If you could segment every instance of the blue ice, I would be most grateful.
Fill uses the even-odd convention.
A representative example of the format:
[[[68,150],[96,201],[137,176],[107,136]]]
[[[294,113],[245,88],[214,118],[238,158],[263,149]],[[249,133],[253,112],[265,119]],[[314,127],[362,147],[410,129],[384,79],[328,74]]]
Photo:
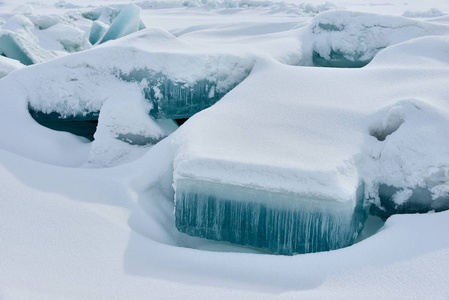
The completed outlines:
[[[365,211],[362,207],[363,197],[363,185],[357,190],[357,204],[354,209],[352,201],[342,202],[331,199],[323,199],[312,196],[294,194],[271,191],[264,191],[247,187],[224,184],[201,180],[189,179],[181,179],[176,182],[175,222],[178,230],[188,235],[237,244],[263,249],[275,254],[288,255],[333,250],[351,245],[362,229],[367,216]]]
[[[100,21],[94,21],[92,24],[92,25],[89,37],[89,42],[93,45],[95,44],[102,39],[102,38],[106,33],[107,32],[109,27],[105,24]]]
[[[133,4],[132,4],[125,7],[119,14],[111,25],[106,33],[102,38],[100,44],[110,40],[114,40],[145,28],[144,24],[141,22],[140,15],[140,8]]]

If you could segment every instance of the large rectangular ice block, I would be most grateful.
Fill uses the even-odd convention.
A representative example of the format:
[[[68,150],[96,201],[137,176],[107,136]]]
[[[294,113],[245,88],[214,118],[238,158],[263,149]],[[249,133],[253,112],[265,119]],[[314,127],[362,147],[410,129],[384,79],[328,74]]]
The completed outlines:
[[[177,183],[175,216],[177,229],[189,235],[264,249],[276,254],[290,255],[300,253],[307,253],[332,250],[351,245],[362,228],[366,215],[362,207],[363,189],[361,185],[357,193],[358,202],[355,209],[350,201],[346,202],[335,201],[335,199],[315,198],[311,196],[275,191],[269,191],[234,185],[194,179],[179,179]]]
[[[280,254],[307,253],[335,249],[351,245],[363,226],[365,215],[362,205],[364,194],[361,185],[361,171],[357,168],[364,137],[360,132],[365,130],[363,115],[351,109],[352,103],[346,105],[331,97],[327,88],[307,89],[309,85],[322,79],[322,71],[317,68],[299,68],[270,65],[269,77],[264,71],[254,71],[238,86],[215,105],[195,115],[178,130],[172,140],[177,145],[174,163],[174,185],[176,194],[175,221],[178,229],[190,235],[256,247]],[[336,73],[342,69],[331,69],[330,73]]]

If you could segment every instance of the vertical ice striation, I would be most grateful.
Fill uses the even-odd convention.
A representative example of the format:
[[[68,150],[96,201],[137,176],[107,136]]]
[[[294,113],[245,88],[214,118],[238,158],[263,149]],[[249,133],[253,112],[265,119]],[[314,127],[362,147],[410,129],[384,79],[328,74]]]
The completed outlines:
[[[200,79],[190,83],[173,79],[162,73],[149,69],[138,69],[126,74],[119,75],[122,80],[132,82],[140,82],[145,86],[144,90],[146,99],[153,104],[153,108],[149,114],[156,119],[175,119],[188,118],[200,111],[211,106],[219,100],[228,92],[236,86],[241,81],[238,81],[224,89],[221,89],[216,86],[220,84],[219,78],[210,79],[206,78]],[[241,80],[248,75],[246,74]]]
[[[102,38],[100,44],[110,40],[114,40],[145,28],[143,24],[140,19],[140,9],[137,5],[132,4],[125,7],[119,14],[111,25],[108,30]]]
[[[192,236],[196,236],[214,240],[223,241],[265,249],[273,253],[287,255],[325,251],[336,249],[351,245],[362,228],[367,214],[362,208],[363,194],[363,189],[361,185],[357,192],[357,204],[354,209],[352,202],[340,202],[333,199],[314,198],[310,196],[272,191],[267,191],[240,186],[190,179],[177,180],[175,217],[178,230]]]
[[[175,82],[167,78],[162,84],[161,86],[153,86],[151,90],[154,94],[153,100],[157,105],[157,109],[153,110],[150,114],[156,118],[168,118],[175,119],[188,118],[192,116],[196,113],[211,106],[223,97],[230,89],[235,88],[232,85],[229,90],[217,91],[217,83],[206,79],[200,80],[192,84],[185,84],[181,82]]]

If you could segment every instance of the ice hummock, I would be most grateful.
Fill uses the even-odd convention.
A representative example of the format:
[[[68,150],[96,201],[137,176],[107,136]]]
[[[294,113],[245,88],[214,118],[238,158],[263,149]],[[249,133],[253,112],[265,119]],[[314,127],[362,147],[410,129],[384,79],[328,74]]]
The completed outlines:
[[[449,123],[449,108],[447,101],[449,70],[447,52],[449,45],[447,37],[425,37],[385,49],[365,68],[349,70],[330,68],[302,68],[264,63],[255,66],[250,76],[216,105],[194,116],[174,134],[173,141],[177,148],[174,165],[175,217],[178,230],[191,235],[259,247],[280,253],[306,252],[302,245],[309,243],[308,250],[332,249],[330,239],[323,241],[315,236],[320,223],[332,226],[326,234],[336,239],[344,229],[344,236],[356,236],[364,220],[360,207],[360,185],[364,185],[364,207],[375,206],[371,211],[384,218],[391,214],[446,210],[449,206],[449,158],[447,154],[449,135],[444,129]],[[303,241],[300,247],[287,250],[289,246],[272,246],[295,230],[289,223],[293,216],[285,217],[287,209],[290,214],[296,214],[294,224],[300,224],[304,214],[312,218],[318,209],[321,218],[338,219],[340,227],[318,221],[306,230],[308,240]],[[260,230],[266,235],[251,235],[261,218],[259,212],[269,210],[281,217],[283,224],[276,218]],[[267,235],[263,228],[276,228],[275,234]],[[395,85],[385,85],[386,78],[394,78]],[[366,94],[367,87],[383,86]],[[349,243],[349,239],[343,239],[340,245]],[[334,80],[344,76],[345,80]]]
[[[140,18],[140,7],[132,4],[126,6],[122,9],[100,41],[100,44],[110,40],[114,40],[119,38],[130,34],[140,30],[144,29],[145,27]]]
[[[338,11],[337,10],[323,13],[315,17],[309,27],[313,50],[312,57],[314,65],[325,67],[336,67],[355,68],[362,67],[369,63],[379,51],[389,46],[414,38],[430,35],[447,35],[449,32],[449,27],[447,26],[399,17],[347,11]]]

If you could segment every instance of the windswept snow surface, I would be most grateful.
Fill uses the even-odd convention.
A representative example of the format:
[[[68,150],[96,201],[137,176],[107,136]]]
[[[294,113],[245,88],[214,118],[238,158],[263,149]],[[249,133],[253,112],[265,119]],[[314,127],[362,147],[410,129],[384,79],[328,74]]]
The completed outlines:
[[[297,192],[310,191],[347,198],[360,178],[365,180],[367,196],[374,205],[382,204],[378,194],[381,183],[397,188],[392,205],[400,205],[419,187],[428,190],[432,202],[449,192],[449,105],[449,42],[446,29],[449,23],[449,8],[446,0],[400,2],[375,0],[368,3],[358,0],[300,3],[293,1],[153,1],[131,2],[141,8],[140,16],[147,29],[91,48],[88,40],[94,19],[109,27],[129,0],[40,1],[36,2],[0,0],[0,31],[32,43],[37,65],[25,67],[9,58],[0,58],[0,108],[0,299],[304,299],[449,299],[449,239],[447,235],[449,212],[390,216],[381,230],[351,246],[333,251],[287,257],[264,254],[256,250],[187,236],[175,230],[173,179],[189,175],[212,177],[223,182],[242,181],[275,189],[292,189]],[[159,139],[176,129],[171,120],[156,120],[149,115],[153,105],[145,100],[141,82],[122,80],[113,70],[131,71],[138,66],[167,70],[187,81],[218,69],[231,73],[224,80],[248,69],[249,76],[217,104],[191,118],[178,131],[156,144],[137,145],[142,138]],[[344,21],[355,15],[359,21],[348,25],[357,27],[379,21],[383,48],[363,69],[312,68],[313,46],[313,17]],[[98,112],[99,122],[94,142],[65,132],[54,131],[37,124],[29,114],[29,104],[42,111],[58,111],[62,116]],[[331,39],[321,36],[322,45],[345,47],[373,32],[354,30],[347,37]],[[310,184],[304,187],[294,185],[293,179],[304,177]],[[215,164],[194,164],[204,158]],[[399,24],[396,32],[390,25]],[[204,61],[218,62],[204,65]]]

